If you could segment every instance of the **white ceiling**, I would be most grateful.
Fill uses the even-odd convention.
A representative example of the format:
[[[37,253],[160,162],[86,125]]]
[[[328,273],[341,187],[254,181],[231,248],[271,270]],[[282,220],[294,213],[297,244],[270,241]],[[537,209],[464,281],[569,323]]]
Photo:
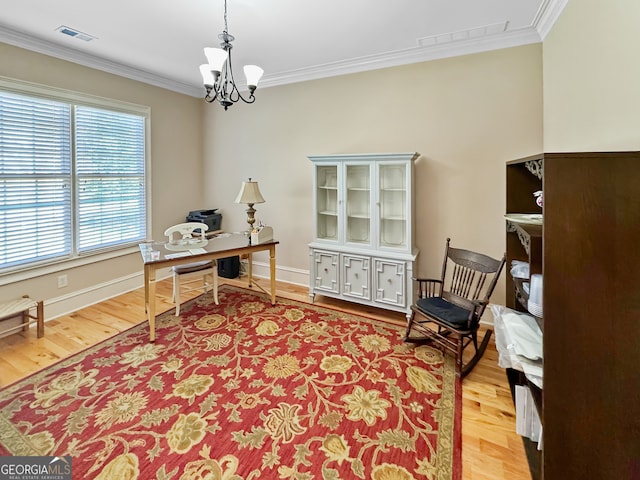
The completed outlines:
[[[259,87],[264,87],[513,46],[542,42],[568,0],[228,0],[228,30],[236,38],[232,54],[234,69],[242,75],[241,66],[251,62],[266,70]],[[0,0],[0,41],[195,96],[203,94],[198,66],[205,62],[203,47],[219,45],[218,35],[223,29],[224,0]],[[57,32],[59,26],[65,26],[96,38],[89,42]]]

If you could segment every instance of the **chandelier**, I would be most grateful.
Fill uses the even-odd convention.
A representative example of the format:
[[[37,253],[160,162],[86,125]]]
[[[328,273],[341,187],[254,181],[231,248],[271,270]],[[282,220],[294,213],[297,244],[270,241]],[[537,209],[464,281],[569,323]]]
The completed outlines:
[[[240,100],[246,103],[253,103],[255,99],[254,92],[263,73],[263,69],[255,65],[247,65],[243,67],[249,92],[248,98],[244,98],[236,85],[233,74],[231,59],[232,41],[236,40],[234,36],[228,33],[227,20],[227,1],[224,0],[224,31],[217,36],[221,41],[220,48],[203,48],[208,63],[200,66],[200,70],[206,92],[205,99],[209,104],[216,100],[226,109]]]

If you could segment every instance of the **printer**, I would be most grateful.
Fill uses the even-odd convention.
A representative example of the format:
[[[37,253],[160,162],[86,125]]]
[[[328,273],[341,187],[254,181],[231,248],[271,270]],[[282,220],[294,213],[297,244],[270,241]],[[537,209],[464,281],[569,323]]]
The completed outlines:
[[[206,224],[208,227],[208,232],[213,232],[221,229],[221,221],[222,215],[216,212],[217,209],[209,209],[207,210],[200,210],[190,211],[186,219],[187,222],[198,222]]]

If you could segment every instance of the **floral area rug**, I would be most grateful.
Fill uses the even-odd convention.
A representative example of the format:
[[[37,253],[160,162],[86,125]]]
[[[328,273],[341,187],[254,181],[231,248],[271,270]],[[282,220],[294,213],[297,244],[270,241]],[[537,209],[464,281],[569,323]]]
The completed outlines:
[[[401,341],[401,326],[314,305],[279,298],[274,307],[263,293],[226,285],[219,289],[220,306],[214,305],[210,293],[185,304],[179,318],[171,311],[157,317],[156,343],[149,343],[146,322],[0,391],[0,455],[31,456],[71,456],[73,479],[246,480],[255,479],[330,480],[347,479],[408,480],[461,478],[460,440],[461,395],[452,360],[431,347],[406,344]]]

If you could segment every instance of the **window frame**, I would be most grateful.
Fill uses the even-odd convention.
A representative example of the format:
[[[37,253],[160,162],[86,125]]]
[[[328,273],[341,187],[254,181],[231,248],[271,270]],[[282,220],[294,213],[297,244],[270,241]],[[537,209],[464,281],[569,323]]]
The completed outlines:
[[[144,177],[146,232],[147,239],[151,230],[151,180],[150,157],[151,144],[150,135],[150,119],[151,111],[150,107],[119,100],[68,90],[0,76],[0,90],[11,93],[67,103],[73,107],[77,105],[113,111],[128,114],[138,115],[144,118]],[[73,251],[70,256],[66,257],[7,268],[0,272],[0,285],[4,285],[100,261],[132,254],[138,251],[138,246],[117,246],[84,253]],[[75,235],[76,224],[75,202],[72,206],[72,231]]]

